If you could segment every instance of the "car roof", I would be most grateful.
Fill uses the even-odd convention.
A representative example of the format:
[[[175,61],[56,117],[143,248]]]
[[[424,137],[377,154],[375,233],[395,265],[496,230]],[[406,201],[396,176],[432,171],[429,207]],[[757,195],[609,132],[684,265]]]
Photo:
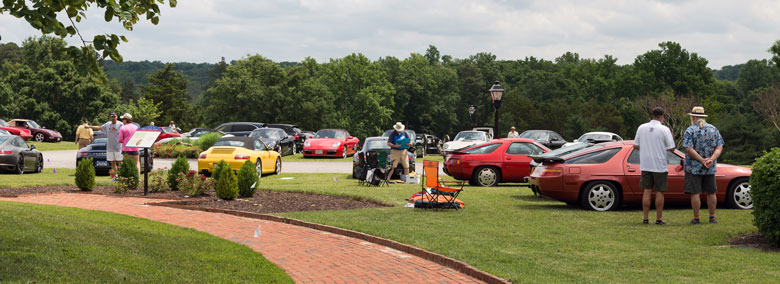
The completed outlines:
[[[13,119],[8,122],[20,121],[24,121],[25,122],[31,120],[29,119]]]
[[[341,131],[348,132],[344,129],[334,129],[324,128],[326,129],[321,129],[317,131],[328,130]]]
[[[264,123],[256,122],[229,122],[225,123],[219,125],[228,125],[241,124],[245,124],[256,125],[254,126],[261,125],[259,126],[265,125]]]
[[[366,141],[371,140],[387,140],[388,138],[389,137],[379,136],[374,136],[372,137],[368,137],[364,140]]]
[[[526,138],[499,138],[494,140],[504,141],[517,142],[522,142],[535,143],[535,140]]]
[[[268,126],[277,126],[292,127],[299,128],[296,125],[288,124],[269,123],[265,125]]]

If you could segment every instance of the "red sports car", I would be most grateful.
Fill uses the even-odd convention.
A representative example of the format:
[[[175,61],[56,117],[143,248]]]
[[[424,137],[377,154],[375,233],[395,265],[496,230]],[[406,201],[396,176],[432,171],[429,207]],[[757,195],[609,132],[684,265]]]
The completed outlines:
[[[24,119],[14,119],[8,122],[8,126],[20,129],[29,130],[33,136],[33,139],[38,142],[60,142],[62,139],[62,135],[56,130],[51,129],[47,129],[41,126],[32,120]]]
[[[549,149],[531,139],[510,138],[512,139],[499,139],[480,145],[453,152],[448,156],[444,164],[444,171],[451,176],[460,180],[469,180],[470,184],[484,186],[493,186],[501,182],[522,182],[530,173],[530,164],[532,160],[528,155],[547,153]]]
[[[169,127],[162,127],[162,132],[158,137],[155,142],[159,141],[166,138],[174,138],[181,137],[184,135],[179,133],[175,130]]]
[[[303,152],[304,157],[338,157],[345,158],[349,155],[353,155],[357,152],[360,141],[358,138],[349,135],[348,131],[341,129],[323,129],[318,131],[314,137],[306,140],[304,143]]]
[[[30,130],[19,128],[14,127],[10,127],[8,123],[0,118],[0,129],[6,130],[7,131],[14,135],[20,136],[22,138],[26,141],[32,139],[32,135],[30,131]]]
[[[571,204],[578,203],[588,210],[605,211],[614,209],[623,203],[641,204],[643,190],[639,186],[641,172],[639,168],[639,151],[633,148],[633,140],[588,145],[580,150],[559,155],[549,154],[534,156],[535,162],[541,162],[528,179],[530,185],[537,187],[541,195],[553,198]],[[724,202],[732,208],[750,209],[753,205],[750,193],[749,177],[752,171],[748,168],[718,163],[716,178],[718,202]],[[665,196],[666,203],[690,204],[690,196],[683,192],[685,174],[681,163],[685,156],[680,151],[667,152],[668,186]],[[702,199],[706,198],[706,194],[702,194]]]

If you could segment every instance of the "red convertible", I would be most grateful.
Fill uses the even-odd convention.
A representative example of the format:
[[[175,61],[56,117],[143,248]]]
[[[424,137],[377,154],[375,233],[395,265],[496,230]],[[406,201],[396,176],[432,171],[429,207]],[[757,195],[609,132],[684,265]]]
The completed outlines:
[[[8,123],[0,118],[0,129],[6,130],[7,131],[14,135],[20,136],[22,138],[26,141],[31,139],[33,137],[30,131],[30,130],[19,128],[14,127],[10,127]]]
[[[537,188],[541,195],[553,198],[571,204],[581,204],[584,208],[599,211],[607,211],[617,208],[621,203],[641,204],[643,191],[639,186],[641,172],[639,168],[639,151],[633,148],[633,141],[620,141],[588,145],[580,150],[559,155],[549,154],[534,156],[534,160],[540,163],[528,179],[530,185]],[[749,168],[718,163],[716,178],[718,202],[724,202],[732,208],[749,209],[753,207],[750,191],[749,178],[752,172]],[[664,197],[667,203],[690,204],[690,196],[683,193],[684,171],[681,165],[684,156],[679,150],[673,153],[667,151],[668,187]],[[707,198],[703,193],[701,198]]]
[[[471,185],[493,186],[501,182],[522,182],[530,173],[530,164],[532,160],[528,155],[542,154],[551,150],[531,139],[510,138],[512,139],[499,139],[483,144],[452,152],[448,156],[444,164],[444,171],[455,179],[468,180]]]
[[[345,158],[349,155],[353,155],[357,152],[360,140],[357,138],[349,135],[348,131],[341,129],[323,129],[318,131],[314,137],[306,140],[304,143],[303,152],[303,157],[338,157]]]

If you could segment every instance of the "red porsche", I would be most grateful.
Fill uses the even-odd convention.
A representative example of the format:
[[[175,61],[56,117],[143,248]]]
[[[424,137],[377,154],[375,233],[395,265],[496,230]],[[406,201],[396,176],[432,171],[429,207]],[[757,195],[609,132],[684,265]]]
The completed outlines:
[[[579,150],[558,155],[554,153],[534,156],[535,161],[541,163],[534,170],[528,179],[530,186],[537,188],[541,195],[553,198],[571,204],[579,204],[585,208],[598,211],[606,211],[614,209],[623,204],[641,204],[643,190],[639,186],[641,172],[639,168],[639,151],[633,148],[633,141],[621,141],[589,145]],[[750,191],[749,177],[752,172],[750,168],[718,163],[717,168],[716,181],[718,190],[717,197],[719,202],[725,202],[730,208],[749,209],[753,207]],[[684,178],[685,174],[681,163],[685,157],[680,151],[667,152],[668,186],[665,196],[666,203],[690,204],[690,196],[683,192]],[[707,196],[702,194],[703,200]]]
[[[306,140],[304,143],[303,152],[303,156],[307,158],[312,157],[338,157],[345,158],[349,155],[353,155],[357,152],[360,141],[358,138],[351,136],[346,130],[340,129],[323,129],[318,131],[314,137]]]
[[[510,138],[512,139],[498,139],[487,143],[450,153],[444,163],[444,171],[451,176],[459,180],[469,180],[470,185],[493,186],[501,182],[522,182],[530,173],[530,164],[532,160],[528,155],[542,154],[551,150],[531,139]]]
[[[30,131],[31,130],[20,128],[12,127],[5,121],[1,119],[0,120],[0,129],[6,130],[7,131],[14,135],[20,136],[22,138],[26,141],[32,139],[32,135]]]

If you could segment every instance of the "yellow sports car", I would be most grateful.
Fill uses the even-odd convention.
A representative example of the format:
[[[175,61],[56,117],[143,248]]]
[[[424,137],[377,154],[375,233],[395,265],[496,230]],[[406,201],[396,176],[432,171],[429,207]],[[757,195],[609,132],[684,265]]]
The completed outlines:
[[[260,140],[250,137],[223,137],[214,144],[214,146],[201,153],[198,159],[198,171],[203,174],[208,175],[214,172],[214,167],[219,161],[223,160],[229,164],[233,170],[238,171],[247,160],[254,162],[258,175],[263,174],[280,174],[282,165],[281,162],[281,157],[279,153],[270,149]]]

